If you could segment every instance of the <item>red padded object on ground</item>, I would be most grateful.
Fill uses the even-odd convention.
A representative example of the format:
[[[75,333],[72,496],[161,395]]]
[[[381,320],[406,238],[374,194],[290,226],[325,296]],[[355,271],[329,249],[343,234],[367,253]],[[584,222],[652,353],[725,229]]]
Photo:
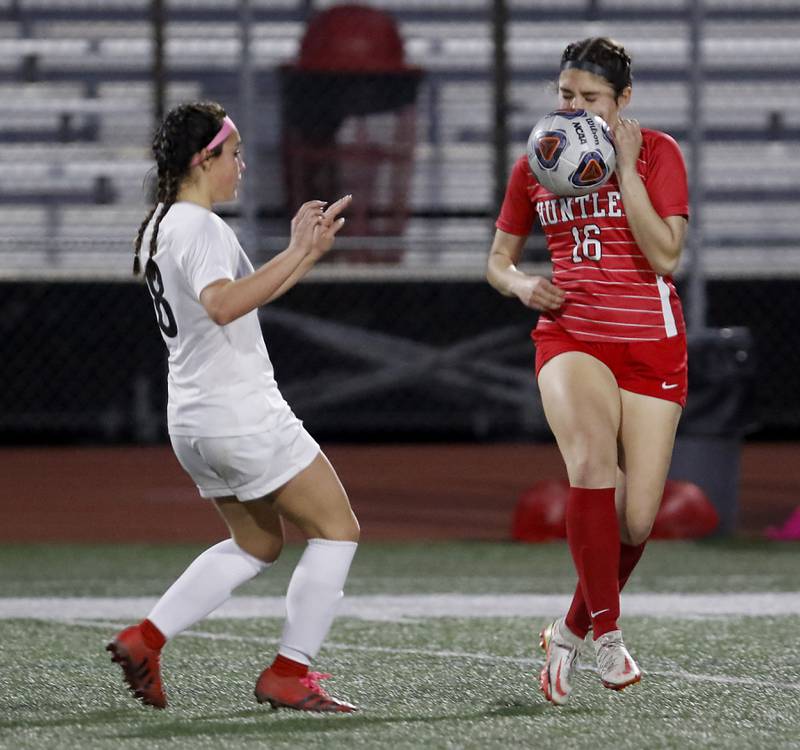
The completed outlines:
[[[715,508],[701,488],[687,481],[667,480],[661,506],[654,523],[650,539],[674,539],[703,537],[712,534],[719,524],[719,517]],[[538,482],[522,493],[514,511],[511,534],[513,541],[538,542],[566,538],[565,514],[569,491],[568,481],[551,479]]]
[[[550,479],[538,482],[522,493],[514,512],[511,535],[514,541],[537,542],[566,538],[566,508],[569,492],[569,483],[565,480]]]
[[[655,520],[650,539],[672,539],[705,537],[713,533],[719,525],[719,515],[708,497],[698,485],[686,481],[667,480],[661,506]]]
[[[394,19],[391,15],[379,9],[356,4],[338,5],[318,13],[312,18],[302,39],[298,67],[308,71],[324,71],[374,73],[402,72],[408,69],[404,62],[403,42]]]

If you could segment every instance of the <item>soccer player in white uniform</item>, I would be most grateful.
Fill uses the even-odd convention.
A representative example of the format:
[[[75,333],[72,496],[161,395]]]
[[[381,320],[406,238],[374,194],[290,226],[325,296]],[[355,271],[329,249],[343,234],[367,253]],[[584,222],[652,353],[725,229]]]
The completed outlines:
[[[232,536],[200,554],[160,599],[144,621],[120,631],[107,646],[135,696],[148,705],[164,709],[167,701],[160,674],[160,652],[166,642],[222,605],[237,587],[273,565],[283,546],[283,518],[295,523],[307,538],[307,546],[291,578],[286,597],[287,615],[278,653],[256,682],[257,701],[306,711],[351,712],[356,707],[330,696],[318,683],[325,676],[308,670],[332,623],[359,539],[359,526],[335,471],[279,393],[258,321],[257,308],[277,298],[297,283],[332,246],[352,196],[346,196],[327,207],[321,200],[305,203],[291,222],[291,240],[287,248],[255,272],[232,230],[212,210],[213,204],[234,199],[244,168],[236,126],[217,103],[201,102],[177,106],[166,117],[152,143],[158,169],[158,203],[141,225],[135,245],[134,273],[140,272],[140,248],[149,249],[144,271],[156,318],[169,353],[168,398],[168,430],[176,456],[204,497],[212,500],[229,528]]]

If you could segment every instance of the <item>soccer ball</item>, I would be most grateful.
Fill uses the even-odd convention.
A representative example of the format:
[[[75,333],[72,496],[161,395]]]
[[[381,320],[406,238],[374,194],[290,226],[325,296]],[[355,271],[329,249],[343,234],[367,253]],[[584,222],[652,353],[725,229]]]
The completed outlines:
[[[614,143],[609,127],[602,118],[585,110],[557,110],[546,115],[538,121],[531,132],[527,146],[527,156],[530,167],[541,185],[558,196],[580,196],[590,193],[604,184],[614,171],[616,161]]]

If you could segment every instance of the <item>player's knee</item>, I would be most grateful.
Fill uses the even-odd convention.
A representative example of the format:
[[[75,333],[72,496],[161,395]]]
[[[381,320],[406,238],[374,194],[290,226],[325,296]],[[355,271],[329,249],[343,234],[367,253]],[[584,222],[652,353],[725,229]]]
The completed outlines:
[[[259,535],[253,534],[247,534],[234,536],[235,543],[244,551],[250,555],[265,563],[272,563],[276,561],[282,552],[283,546],[283,538],[268,534]]]
[[[627,539],[623,538],[623,542],[632,546],[637,546],[645,542],[649,537],[652,529],[653,521],[649,519],[628,519],[626,526],[627,534],[622,536],[627,536]]]
[[[620,538],[620,542],[623,544],[632,546],[631,535],[628,528],[626,518],[618,516],[618,521]]]
[[[319,530],[317,537],[332,541],[343,541],[358,542],[360,537],[360,527],[356,518],[352,515],[351,518],[337,521],[331,521],[321,524]]]
[[[577,487],[591,487],[614,486],[616,477],[616,456],[586,453],[573,456],[566,460],[570,484]]]

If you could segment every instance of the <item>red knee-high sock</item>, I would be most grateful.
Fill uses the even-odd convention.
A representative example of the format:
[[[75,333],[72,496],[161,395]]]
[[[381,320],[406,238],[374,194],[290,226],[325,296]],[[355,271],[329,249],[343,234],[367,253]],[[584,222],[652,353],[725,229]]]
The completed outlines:
[[[620,592],[623,589],[629,578],[642,556],[647,542],[645,541],[638,545],[634,545],[620,544],[620,550],[619,585]]]
[[[590,489],[571,487],[567,506],[566,521],[568,543],[578,575],[581,590],[585,601],[590,609],[594,639],[617,628],[617,619],[619,615],[619,588],[618,579],[620,555],[620,542],[618,524],[615,507],[615,488]]]
[[[576,587],[570,608],[565,618],[566,625],[572,632],[581,637],[585,637],[591,627],[591,618],[582,593],[580,581]],[[643,553],[646,542],[636,545],[620,544],[620,558],[618,578],[619,590],[621,592]]]

